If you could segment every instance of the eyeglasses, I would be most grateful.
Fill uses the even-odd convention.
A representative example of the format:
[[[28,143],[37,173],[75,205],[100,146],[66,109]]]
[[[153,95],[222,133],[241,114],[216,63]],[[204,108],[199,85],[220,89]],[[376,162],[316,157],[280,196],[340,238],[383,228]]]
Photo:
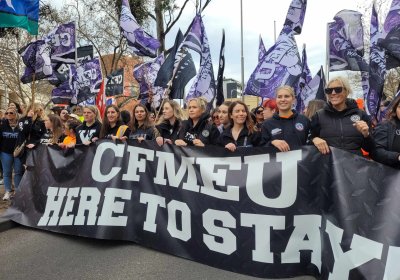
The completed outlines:
[[[14,112],[6,112],[5,115],[14,115]]]
[[[332,88],[325,88],[325,90],[324,90],[326,94],[332,94],[334,90],[336,94],[342,93],[342,92],[344,88],[342,87],[334,87]]]

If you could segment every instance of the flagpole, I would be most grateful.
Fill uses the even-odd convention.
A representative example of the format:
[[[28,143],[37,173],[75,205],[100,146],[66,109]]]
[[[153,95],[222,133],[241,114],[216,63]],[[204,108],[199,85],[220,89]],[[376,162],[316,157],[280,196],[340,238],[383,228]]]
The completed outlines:
[[[241,82],[242,90],[242,94],[241,98],[243,102],[244,100],[244,63],[243,46],[243,9],[242,0],[240,0],[240,6],[241,24]]]
[[[327,23],[326,36],[326,74],[328,82],[329,80],[329,76],[330,66],[329,68],[330,62],[329,64],[330,59],[329,46],[330,46],[329,29],[329,23]]]

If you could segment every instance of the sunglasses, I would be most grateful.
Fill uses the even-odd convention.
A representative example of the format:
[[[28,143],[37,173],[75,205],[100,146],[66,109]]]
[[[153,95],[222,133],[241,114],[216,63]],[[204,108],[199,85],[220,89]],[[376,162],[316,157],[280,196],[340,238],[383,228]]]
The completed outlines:
[[[5,115],[14,115],[14,112],[6,112]]]
[[[324,90],[326,94],[332,94],[334,90],[336,94],[342,93],[343,89],[343,87],[334,87],[332,88],[325,88],[325,90]]]

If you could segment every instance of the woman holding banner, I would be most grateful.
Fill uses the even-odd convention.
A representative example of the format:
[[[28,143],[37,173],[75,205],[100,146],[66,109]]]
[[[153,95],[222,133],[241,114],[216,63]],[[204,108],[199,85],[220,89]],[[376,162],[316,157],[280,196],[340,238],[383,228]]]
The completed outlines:
[[[375,129],[373,133],[374,139],[376,144],[376,148],[371,152],[371,157],[375,160],[381,163],[400,169],[400,96],[398,96],[393,102],[388,111],[388,120],[378,125]]]
[[[207,104],[207,100],[201,97],[192,99],[188,101],[188,109],[189,119],[183,122],[181,130],[179,134],[179,139],[175,140],[175,145],[182,146],[192,145],[202,147],[206,145],[216,145],[220,134],[216,126],[208,122],[209,115],[206,111]]]
[[[292,109],[296,100],[295,93],[292,87],[285,85],[286,86],[281,86],[276,89],[276,100],[277,111],[271,118],[263,122],[261,133],[262,133],[262,139],[266,146],[272,146],[276,148],[281,152],[285,152],[295,148],[306,144],[310,128],[310,122],[307,117],[298,113]]]
[[[148,108],[144,105],[139,103],[133,109],[133,117],[130,124],[130,133],[128,138],[136,140],[140,143],[144,140],[152,140],[156,139],[159,135],[159,133],[150,120]]]
[[[100,138],[104,139],[112,139],[114,140],[118,139],[122,140],[127,138],[130,134],[130,130],[128,126],[123,124],[120,116],[120,112],[119,108],[115,105],[108,105],[105,110],[105,115],[103,119],[103,124],[101,128],[100,134]]]
[[[223,131],[219,139],[219,144],[227,149],[231,151],[235,151],[239,147],[248,147],[259,146],[261,142],[261,137],[260,133],[256,128],[246,104],[240,101],[235,101],[230,105],[228,109],[228,113],[230,120],[230,126]]]
[[[162,111],[162,115],[157,124],[156,127],[160,134],[156,139],[157,142],[160,146],[166,143],[169,144],[173,144],[178,138],[182,123],[183,118],[183,114],[179,104],[173,100],[167,100],[163,102]]]
[[[330,153],[329,146],[343,149],[355,154],[362,155],[361,149],[371,153],[374,147],[374,142],[370,134],[370,119],[366,113],[358,108],[357,104],[354,99],[349,99],[348,96],[352,92],[348,81],[342,77],[336,77],[328,82],[327,88],[325,88],[328,103],[320,110],[315,113],[311,120],[311,133],[310,137],[313,143],[322,154]]]
[[[92,105],[83,107],[83,114],[84,120],[83,124],[76,128],[76,145],[82,144],[87,145],[98,140],[100,136],[101,127],[102,127],[99,111],[97,107]]]

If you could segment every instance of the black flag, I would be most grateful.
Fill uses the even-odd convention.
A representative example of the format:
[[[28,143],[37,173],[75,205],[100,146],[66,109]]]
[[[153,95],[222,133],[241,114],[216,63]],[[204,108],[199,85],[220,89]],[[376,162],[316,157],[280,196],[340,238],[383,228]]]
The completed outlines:
[[[107,77],[107,81],[105,89],[105,95],[108,97],[114,96],[116,95],[123,94],[124,74],[124,69],[122,68],[113,72],[108,76]]]
[[[224,102],[223,85],[223,76],[225,64],[224,50],[225,48],[225,33],[223,29],[223,32],[221,46],[220,53],[219,66],[217,78],[217,88],[216,101],[216,105],[219,106]]]

